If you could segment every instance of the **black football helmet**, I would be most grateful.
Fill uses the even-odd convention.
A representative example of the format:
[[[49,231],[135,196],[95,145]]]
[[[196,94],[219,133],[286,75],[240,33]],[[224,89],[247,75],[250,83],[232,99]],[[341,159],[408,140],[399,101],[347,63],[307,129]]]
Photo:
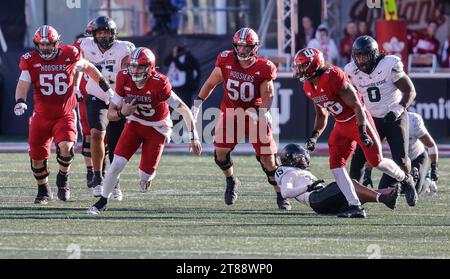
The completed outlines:
[[[359,70],[367,74],[372,73],[379,61],[380,54],[378,44],[375,39],[369,36],[365,35],[357,38],[354,42],[352,48],[352,58]]]
[[[281,166],[292,167],[294,167],[302,169],[306,169],[309,167],[310,161],[310,155],[308,151],[304,148],[297,144],[287,144],[279,153],[279,157],[281,162]]]
[[[92,28],[92,35],[94,39],[94,42],[99,46],[104,49],[106,49],[110,48],[116,39],[117,29],[115,22],[110,18],[107,16],[99,16],[93,21]],[[96,32],[102,30],[108,30],[111,32],[111,36],[108,40],[108,38],[103,38],[99,40],[98,40],[96,36]]]

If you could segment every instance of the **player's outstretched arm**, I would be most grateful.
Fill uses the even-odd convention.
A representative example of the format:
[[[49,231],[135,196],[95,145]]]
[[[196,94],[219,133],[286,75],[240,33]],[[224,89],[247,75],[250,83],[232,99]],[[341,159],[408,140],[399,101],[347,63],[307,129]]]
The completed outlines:
[[[192,113],[188,106],[172,91],[170,96],[168,100],[166,101],[169,105],[171,107],[180,114],[182,115],[184,123],[185,122],[189,132],[190,143],[189,144],[189,151],[199,155],[201,154],[202,148],[199,138],[198,133],[195,126],[195,121]]]
[[[105,104],[109,104],[110,99],[114,96],[114,92],[111,88],[108,81],[105,78],[100,72],[93,64],[88,61],[84,59],[80,59],[77,63],[75,68],[77,72],[81,72],[85,73],[96,82],[98,83],[100,87],[105,93]]]
[[[316,105],[314,106],[315,110],[315,115],[314,128],[310,136],[305,143],[305,147],[311,152],[315,150],[315,146],[318,139],[327,125],[328,118],[328,114],[327,110]]]
[[[200,91],[196,100],[195,100],[193,105],[191,109],[193,116],[194,121],[196,122],[200,108],[203,102],[204,101],[211,95],[216,86],[222,82],[223,81],[221,69],[219,67],[215,67],[209,77],[203,85]]]
[[[371,146],[373,143],[372,139],[367,135],[366,131],[366,127],[367,123],[366,116],[361,103],[357,96],[356,90],[349,82],[345,82],[340,92],[340,95],[345,104],[351,108],[354,112],[356,117],[356,121],[358,125],[359,129],[360,137],[363,143],[367,146]]]
[[[431,163],[431,178],[434,182],[438,180],[438,149],[436,144],[434,140],[429,133],[426,133],[425,135],[419,138],[422,143],[428,148],[428,153]]]
[[[24,114],[27,107],[26,103],[27,95],[31,87],[31,82],[26,81],[20,78],[17,84],[15,96],[16,103],[14,109],[14,113],[18,116]]]

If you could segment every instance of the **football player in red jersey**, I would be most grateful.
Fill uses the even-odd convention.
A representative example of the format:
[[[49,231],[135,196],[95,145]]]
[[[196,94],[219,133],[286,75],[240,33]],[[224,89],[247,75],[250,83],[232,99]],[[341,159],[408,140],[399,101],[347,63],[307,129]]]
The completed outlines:
[[[101,86],[104,91],[113,94],[112,89],[98,70],[92,64],[81,58],[80,53],[76,47],[70,46],[60,46],[60,37],[53,27],[45,25],[38,28],[33,39],[36,49],[26,53],[21,57],[19,66],[22,72],[17,85],[15,97],[16,101],[14,112],[17,116],[23,115],[27,108],[26,100],[28,92],[33,84],[34,111],[30,119],[29,136],[31,167],[38,184],[38,193],[34,203],[45,204],[54,197],[48,184],[49,170],[47,166],[47,161],[50,155],[52,138],[56,145],[57,155],[57,161],[60,165],[56,180],[56,184],[58,188],[58,198],[64,202],[70,198],[69,180],[68,178],[70,165],[74,157],[73,147],[77,137],[75,108],[77,103],[73,87],[75,71],[81,71],[86,73]]]
[[[74,89],[77,97],[78,105],[78,112],[79,118],[82,134],[83,139],[82,144],[82,149],[81,154],[83,155],[85,164],[87,169],[86,176],[87,186],[89,187],[93,177],[92,161],[90,147],[90,127],[87,119],[86,106],[86,98],[87,92],[86,90],[87,78],[85,75],[75,76],[74,85]],[[76,41],[72,44],[81,52],[80,44],[83,38],[92,37],[92,31],[94,19],[87,24],[85,32],[76,37]]]
[[[279,209],[290,210],[291,206],[287,199],[282,197],[274,177],[277,166],[275,156],[277,150],[270,126],[270,115],[269,110],[271,106],[274,93],[273,81],[276,77],[276,67],[272,62],[257,56],[259,45],[259,39],[255,31],[250,28],[242,28],[235,33],[233,40],[233,51],[223,51],[218,56],[215,67],[208,79],[203,86],[192,109],[193,115],[196,120],[202,102],[208,98],[218,84],[223,83],[224,91],[221,107],[221,115],[216,125],[214,141],[215,149],[215,161],[226,177],[225,203],[229,205],[233,204],[237,198],[237,192],[241,182],[234,176],[233,163],[231,156],[231,152],[244,135],[248,135],[255,151],[257,159],[266,175],[270,184],[274,186],[277,196],[277,204]],[[258,132],[251,132],[261,128]],[[245,115],[240,112],[245,111]]]
[[[414,187],[412,176],[404,171],[390,159],[383,158],[380,139],[377,133],[371,116],[365,108],[360,95],[352,85],[345,73],[338,67],[325,64],[323,55],[319,50],[312,48],[306,48],[299,51],[294,57],[293,70],[295,75],[302,82],[305,93],[313,102],[316,114],[314,128],[311,136],[306,142],[306,147],[313,152],[316,142],[326,126],[329,112],[337,120],[328,140],[329,151],[330,155],[329,162],[331,170],[339,187],[349,203],[349,208],[337,216],[341,217],[364,218],[366,214],[357,196],[352,182],[345,168],[348,159],[355,149],[357,143],[361,146],[370,165],[376,168],[399,181],[404,189],[409,206],[414,206],[417,200],[417,194]]]
[[[170,117],[169,106],[181,114],[189,130],[190,138],[189,150],[200,156],[201,147],[191,111],[172,90],[168,78],[155,70],[155,56],[149,48],[139,47],[134,50],[131,55],[131,60],[127,69],[120,71],[117,76],[116,93],[110,104],[107,116],[110,121],[118,121],[126,116],[127,121],[124,129],[120,137],[114,153],[114,159],[106,174],[103,190],[100,198],[87,212],[96,215],[105,210],[110,196],[120,174],[136,151],[142,144],[142,155],[139,168],[140,184],[140,192],[145,192],[149,189],[156,174],[156,170],[165,144],[170,138],[172,123]]]

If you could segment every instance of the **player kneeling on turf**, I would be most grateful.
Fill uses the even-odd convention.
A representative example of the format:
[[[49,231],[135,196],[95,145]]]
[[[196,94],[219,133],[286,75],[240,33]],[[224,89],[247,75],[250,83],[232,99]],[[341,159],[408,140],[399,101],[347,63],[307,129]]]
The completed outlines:
[[[279,157],[281,161],[281,165],[276,172],[276,180],[281,189],[282,196],[285,198],[293,198],[301,203],[311,207],[317,214],[337,214],[347,209],[349,205],[344,195],[335,181],[325,186],[323,180],[318,180],[312,173],[307,170],[310,163],[310,156],[308,151],[304,148],[296,144],[289,144],[280,151]],[[397,200],[399,193],[399,187],[375,191],[367,188],[356,181],[352,180],[356,193],[362,204],[368,202],[379,202],[384,204],[391,209],[395,209]],[[364,217],[362,214],[357,217]]]
[[[142,154],[139,169],[141,192],[146,192],[150,187],[152,181],[156,174],[156,170],[163,151],[164,145],[170,138],[172,123],[170,119],[169,106],[181,114],[190,132],[190,140],[189,149],[199,156],[201,152],[201,147],[191,111],[172,90],[171,86],[167,77],[155,71],[155,57],[151,50],[140,46],[132,52],[130,64],[126,70],[120,71],[117,77],[116,91],[117,95],[113,98],[108,110],[108,120],[117,121],[124,117],[128,118],[115,150],[113,162],[107,172],[101,197],[88,211],[89,214],[98,214],[106,209],[108,199],[115,185],[120,174],[136,151],[142,144]]]

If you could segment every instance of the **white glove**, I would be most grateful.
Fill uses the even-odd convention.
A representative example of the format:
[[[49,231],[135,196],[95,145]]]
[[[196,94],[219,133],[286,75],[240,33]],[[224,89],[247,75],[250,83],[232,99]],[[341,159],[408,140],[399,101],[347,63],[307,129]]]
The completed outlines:
[[[195,124],[197,121],[198,116],[200,109],[200,107],[198,106],[193,105],[191,108],[192,116],[193,114],[193,120]]]
[[[109,90],[105,92],[105,100],[104,100],[106,105],[109,105],[110,101],[114,96],[115,93],[114,92],[111,88],[109,89],[107,89]]]
[[[14,112],[16,116],[20,116],[24,114],[27,109],[27,107],[26,103],[20,102],[21,103],[17,103],[14,108]]]

